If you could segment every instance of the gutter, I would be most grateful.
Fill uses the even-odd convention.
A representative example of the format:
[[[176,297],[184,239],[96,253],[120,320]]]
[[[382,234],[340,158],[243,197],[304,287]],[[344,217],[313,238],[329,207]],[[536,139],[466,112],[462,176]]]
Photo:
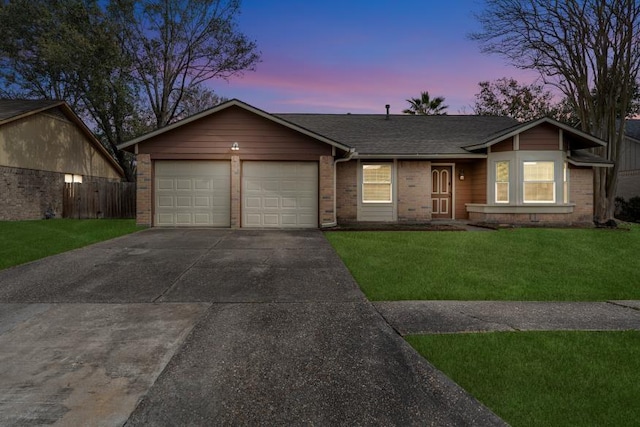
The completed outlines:
[[[333,227],[337,226],[337,173],[337,164],[340,163],[350,161],[357,153],[354,148],[350,148],[346,157],[341,158],[334,160],[333,165],[333,204],[334,220],[329,223],[325,223],[321,224],[321,228],[326,228]]]

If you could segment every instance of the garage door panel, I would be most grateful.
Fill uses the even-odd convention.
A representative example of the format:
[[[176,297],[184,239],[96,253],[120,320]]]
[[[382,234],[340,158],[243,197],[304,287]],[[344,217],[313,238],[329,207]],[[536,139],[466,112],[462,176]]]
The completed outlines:
[[[278,227],[301,228],[316,228],[318,224],[318,164],[314,162],[268,162],[248,161],[243,163],[242,190],[242,227]]]
[[[219,226],[226,227],[230,226],[230,163],[219,161],[155,161],[155,225],[162,226]]]

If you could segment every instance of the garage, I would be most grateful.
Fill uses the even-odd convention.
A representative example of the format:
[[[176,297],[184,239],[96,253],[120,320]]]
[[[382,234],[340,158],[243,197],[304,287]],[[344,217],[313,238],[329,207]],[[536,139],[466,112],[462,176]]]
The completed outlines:
[[[278,162],[244,161],[242,165],[242,227],[277,228],[318,228],[318,162]]]
[[[155,161],[155,205],[154,226],[207,226],[230,227],[230,161],[188,161]]]

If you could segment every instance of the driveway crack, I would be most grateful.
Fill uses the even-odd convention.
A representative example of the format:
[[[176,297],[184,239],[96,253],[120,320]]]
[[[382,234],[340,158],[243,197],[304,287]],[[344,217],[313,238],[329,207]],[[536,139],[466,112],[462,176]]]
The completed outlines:
[[[184,275],[192,269],[194,265],[201,261],[204,257],[210,253],[213,247],[208,249],[204,252],[194,261],[183,271],[182,271],[170,285],[155,298],[151,301],[154,303],[158,303],[177,283]]]

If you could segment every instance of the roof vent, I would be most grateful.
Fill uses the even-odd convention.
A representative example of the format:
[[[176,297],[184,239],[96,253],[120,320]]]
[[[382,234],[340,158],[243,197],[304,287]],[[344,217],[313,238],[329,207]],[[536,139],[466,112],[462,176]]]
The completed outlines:
[[[386,111],[386,120],[389,120],[389,113],[390,105],[388,104],[385,105]]]

